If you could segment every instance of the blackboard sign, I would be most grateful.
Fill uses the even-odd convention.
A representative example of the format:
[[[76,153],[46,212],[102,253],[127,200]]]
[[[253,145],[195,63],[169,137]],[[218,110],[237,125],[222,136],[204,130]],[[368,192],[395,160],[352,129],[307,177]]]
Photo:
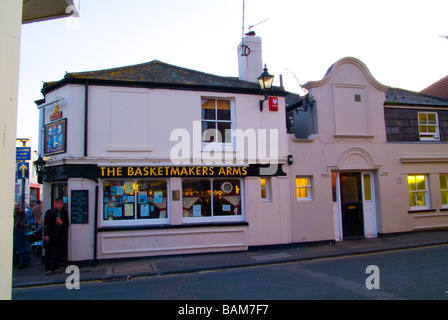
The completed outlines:
[[[88,190],[71,190],[71,224],[83,224],[88,223]]]

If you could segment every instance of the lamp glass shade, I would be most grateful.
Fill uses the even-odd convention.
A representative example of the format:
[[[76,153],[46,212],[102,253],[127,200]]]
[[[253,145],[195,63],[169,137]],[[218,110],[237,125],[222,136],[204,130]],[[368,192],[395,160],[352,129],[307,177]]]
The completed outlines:
[[[33,162],[36,169],[36,172],[39,173],[43,173],[46,162],[46,161],[43,160],[42,157],[39,157],[38,160],[37,160]]]
[[[265,68],[263,69],[263,73],[257,78],[259,82],[260,86],[262,90],[269,89],[271,89],[274,77],[273,75],[269,74],[267,69],[265,65]]]

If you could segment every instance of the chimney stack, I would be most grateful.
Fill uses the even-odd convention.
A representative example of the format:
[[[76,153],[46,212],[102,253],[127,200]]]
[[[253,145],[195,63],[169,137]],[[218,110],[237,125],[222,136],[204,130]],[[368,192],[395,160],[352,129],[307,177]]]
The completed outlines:
[[[256,36],[254,32],[250,32],[245,35],[244,40],[239,44],[238,49],[238,57],[239,79],[258,83],[257,79],[263,71],[262,50],[262,41],[260,37]]]

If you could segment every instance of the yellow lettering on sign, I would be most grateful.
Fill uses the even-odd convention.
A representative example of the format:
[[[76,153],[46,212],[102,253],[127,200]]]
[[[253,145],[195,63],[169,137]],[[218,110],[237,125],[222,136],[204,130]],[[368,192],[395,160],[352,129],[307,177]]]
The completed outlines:
[[[233,170],[233,175],[241,175],[241,168],[239,167],[234,167]]]
[[[111,167],[108,167],[107,170],[107,176],[114,176],[115,174],[115,168]]]
[[[135,170],[135,174],[133,175],[138,176],[136,175],[141,176],[142,174],[141,167],[137,167]]]
[[[134,171],[133,167],[128,167],[127,170],[127,175],[129,176],[133,176],[134,175]]]
[[[180,175],[180,168],[178,167],[172,167],[171,170],[170,175]]]

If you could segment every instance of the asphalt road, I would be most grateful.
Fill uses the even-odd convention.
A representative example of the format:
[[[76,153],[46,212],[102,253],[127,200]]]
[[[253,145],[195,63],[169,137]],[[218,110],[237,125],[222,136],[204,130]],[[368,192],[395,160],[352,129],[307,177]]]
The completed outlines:
[[[111,282],[81,282],[79,289],[68,290],[64,285],[12,289],[12,300],[168,300],[259,300],[411,300],[448,300],[448,244],[424,248],[401,250],[389,252],[281,264],[186,274],[170,275],[155,277],[134,278],[129,281]],[[177,308],[186,304],[177,302],[175,311],[179,312]],[[222,315],[227,310],[214,310]],[[194,312],[202,312],[206,309],[190,310]],[[251,311],[243,308],[243,312]]]

